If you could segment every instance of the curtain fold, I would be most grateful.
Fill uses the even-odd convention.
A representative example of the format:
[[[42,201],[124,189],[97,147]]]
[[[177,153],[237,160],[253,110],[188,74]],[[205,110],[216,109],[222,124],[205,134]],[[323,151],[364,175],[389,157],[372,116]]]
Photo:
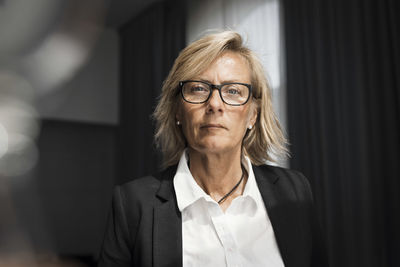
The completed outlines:
[[[400,266],[400,260],[397,256],[400,246],[400,184],[399,180],[400,172],[399,162],[400,156],[400,56],[399,2],[392,0],[349,0],[305,1],[283,0],[284,12],[287,65],[288,126],[292,152],[291,167],[302,171],[311,180],[320,217],[326,233],[332,266]]]
[[[184,0],[168,0],[155,3],[119,29],[120,43],[120,107],[119,148],[118,173],[117,184],[149,174],[157,172],[160,166],[161,156],[156,150],[153,142],[154,130],[154,124],[151,119],[156,103],[157,98],[161,92],[162,83],[179,52],[185,45],[185,9]]]

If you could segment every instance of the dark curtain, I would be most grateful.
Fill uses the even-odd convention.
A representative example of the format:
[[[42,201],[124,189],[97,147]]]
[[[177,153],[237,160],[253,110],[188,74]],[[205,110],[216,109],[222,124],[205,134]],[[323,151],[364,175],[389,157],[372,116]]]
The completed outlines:
[[[45,251],[54,252],[63,259],[76,260],[86,266],[95,266],[95,260],[100,249],[111,199],[116,167],[116,125],[111,125],[85,122],[42,119],[41,124],[41,131],[37,143],[40,154],[40,160],[31,177],[24,180],[14,181],[13,188],[14,201],[19,224],[29,239],[29,243],[36,252]]]
[[[325,1],[307,0],[283,0],[287,60],[287,83],[289,134],[292,154],[291,167],[302,171],[311,181],[321,221],[327,237],[331,266],[346,267],[361,266],[365,267],[400,266],[400,237],[399,233],[400,221],[400,129],[400,49],[399,0],[329,0]]]
[[[120,105],[119,152],[119,171],[117,183],[119,183],[153,173],[159,170],[161,155],[157,152],[153,141],[154,131],[154,122],[150,119],[161,91],[162,84],[179,52],[185,45],[185,9],[183,0],[176,1],[164,1],[158,2],[148,8],[143,12],[121,27],[119,32],[120,40],[120,74]]]

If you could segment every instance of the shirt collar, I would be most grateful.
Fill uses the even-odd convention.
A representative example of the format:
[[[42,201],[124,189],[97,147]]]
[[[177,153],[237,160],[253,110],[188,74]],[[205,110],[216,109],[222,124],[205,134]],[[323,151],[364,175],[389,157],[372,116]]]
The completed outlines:
[[[250,159],[246,156],[243,157],[242,163],[247,171],[248,173],[248,179],[243,192],[242,196],[251,198],[251,199],[255,202],[256,206],[259,201],[260,195],[257,184],[256,183],[255,177]]]
[[[204,200],[209,201],[215,202],[209,195],[205,193],[203,189],[198,185],[191,173],[188,166],[188,162],[187,149],[182,154],[177,169],[176,173],[173,180],[174,187],[176,194],[178,207],[181,212],[187,207],[191,205],[198,200],[203,198]],[[249,158],[245,156],[242,161],[243,164],[248,173],[248,179],[243,192],[243,197],[251,199],[256,206],[257,207],[261,196],[258,190],[251,162]]]
[[[176,173],[173,180],[175,192],[176,192],[177,200],[178,207],[181,212],[187,207],[194,203],[196,201],[201,198],[207,198],[207,197],[211,199],[197,183],[191,173],[187,164],[188,158],[186,149],[182,154],[177,169]]]

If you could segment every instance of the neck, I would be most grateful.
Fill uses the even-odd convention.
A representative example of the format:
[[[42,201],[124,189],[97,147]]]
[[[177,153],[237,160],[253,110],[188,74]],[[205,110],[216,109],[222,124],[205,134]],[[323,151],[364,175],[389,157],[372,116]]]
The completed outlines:
[[[241,160],[241,152],[240,148],[235,151],[230,151],[223,153],[201,153],[189,148],[188,153],[189,151],[190,164],[189,168],[194,178],[201,188],[215,200],[217,201],[223,197],[238,183],[242,175]],[[238,188],[232,193],[228,199],[232,199],[241,194],[244,188],[245,181],[242,181]]]

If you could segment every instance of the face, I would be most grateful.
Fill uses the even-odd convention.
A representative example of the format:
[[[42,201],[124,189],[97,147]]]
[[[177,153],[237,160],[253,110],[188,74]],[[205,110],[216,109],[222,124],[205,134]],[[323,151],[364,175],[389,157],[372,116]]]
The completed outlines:
[[[231,106],[224,103],[220,97],[218,90],[213,90],[212,94],[206,103],[198,104],[192,104],[187,102],[182,99],[180,105],[176,118],[181,124],[183,133],[187,141],[189,147],[201,153],[222,153],[240,150],[244,136],[249,126],[254,126],[257,115],[256,107],[251,98],[245,105],[237,106]],[[245,59],[241,56],[233,52],[226,52],[218,58],[201,74],[193,78],[193,80],[201,80],[218,85],[223,83],[232,82],[251,83],[249,67]]]

